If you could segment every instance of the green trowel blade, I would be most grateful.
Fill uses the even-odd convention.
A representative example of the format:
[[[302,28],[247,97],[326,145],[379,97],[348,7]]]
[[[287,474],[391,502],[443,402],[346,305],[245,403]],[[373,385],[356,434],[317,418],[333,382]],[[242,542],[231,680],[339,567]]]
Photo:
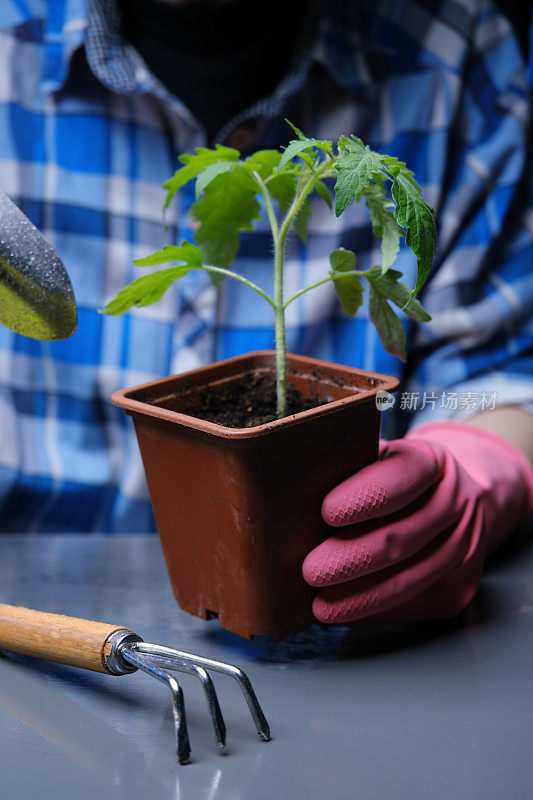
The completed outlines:
[[[0,189],[0,322],[15,332],[34,339],[44,340],[63,339],[72,335],[77,328],[77,311],[73,290],[65,268],[57,253],[37,229],[4,192]]]

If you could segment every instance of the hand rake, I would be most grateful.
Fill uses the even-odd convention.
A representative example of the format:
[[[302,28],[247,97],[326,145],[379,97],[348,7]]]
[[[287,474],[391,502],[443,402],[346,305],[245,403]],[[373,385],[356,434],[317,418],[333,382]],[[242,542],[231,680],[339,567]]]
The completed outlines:
[[[270,729],[250,681],[242,670],[232,665],[168,647],[144,642],[139,636],[127,628],[7,605],[0,603],[0,649],[112,675],[122,675],[141,670],[167,685],[171,694],[178,760],[182,764],[188,763],[191,752],[186,720],[183,692],[176,678],[169,670],[195,675],[202,683],[219,749],[225,748],[226,728],[213,682],[208,671],[219,672],[236,680],[242,691],[259,735],[263,741],[270,741]]]

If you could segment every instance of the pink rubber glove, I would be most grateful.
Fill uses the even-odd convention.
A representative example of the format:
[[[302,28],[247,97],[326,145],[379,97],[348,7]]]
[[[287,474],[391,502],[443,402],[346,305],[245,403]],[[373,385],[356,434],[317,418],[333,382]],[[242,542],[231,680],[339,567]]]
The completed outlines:
[[[379,459],[333,489],[323,501],[322,515],[326,523],[339,529],[338,533],[325,541],[308,554],[303,565],[303,577],[314,587],[325,587],[314,600],[313,611],[318,620],[327,623],[344,623],[372,616],[372,621],[410,621],[451,616],[465,607],[475,594],[482,576],[484,560],[533,510],[533,467],[524,454],[499,436],[466,424],[443,422],[417,427],[403,439],[381,442]]]

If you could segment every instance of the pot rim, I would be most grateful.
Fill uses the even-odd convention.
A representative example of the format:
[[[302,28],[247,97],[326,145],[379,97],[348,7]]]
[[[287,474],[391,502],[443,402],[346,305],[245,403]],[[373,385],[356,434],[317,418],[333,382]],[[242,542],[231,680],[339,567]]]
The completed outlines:
[[[295,363],[324,371],[342,372],[346,375],[357,376],[376,381],[376,386],[360,390],[355,394],[260,425],[246,428],[232,428],[179,412],[157,406],[152,403],[136,399],[131,395],[157,388],[170,387],[177,379],[181,381],[204,374],[224,366],[261,358],[275,361],[275,350],[257,350],[215,362],[177,375],[169,376],[135,386],[115,391],[111,397],[111,403],[124,409],[130,414],[138,414],[151,417],[227,439],[248,439],[267,435],[272,432],[294,426],[335,412],[347,406],[361,405],[372,400],[378,391],[394,392],[400,383],[397,378],[315,358],[291,353],[287,353],[287,366],[293,370]],[[300,368],[295,371],[305,375]]]

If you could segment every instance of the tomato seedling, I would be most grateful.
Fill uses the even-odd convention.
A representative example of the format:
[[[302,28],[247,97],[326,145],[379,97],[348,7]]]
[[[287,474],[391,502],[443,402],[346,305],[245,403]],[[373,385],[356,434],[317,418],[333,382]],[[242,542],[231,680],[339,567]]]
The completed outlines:
[[[170,262],[177,265],[141,277],[125,287],[105,309],[107,314],[121,314],[131,307],[148,305],[160,299],[172,283],[194,269],[206,270],[218,288],[224,277],[231,277],[258,293],[273,308],[275,323],[277,414],[280,418],[286,415],[286,358],[285,313],[288,306],[303,294],[332,280],[344,312],[353,317],[363,302],[363,278],[369,286],[369,314],[384,346],[390,353],[405,359],[406,339],[402,324],[388,301],[403,309],[410,318],[420,322],[431,319],[415,296],[429,275],[436,243],[436,233],[433,210],[424,199],[412,171],[395,157],[373,151],[355,136],[341,136],[337,143],[306,137],[299,129],[291,125],[297,137],[284,150],[260,150],[243,159],[238,150],[217,144],[214,149],[200,148],[179,158],[182,165],[164,185],[167,193],[164,205],[165,210],[174,196],[189,181],[195,180],[195,201],[191,208],[191,215],[198,225],[194,235],[195,244],[185,241],[176,246],[167,245],[160,251],[133,262],[139,266],[154,266]],[[330,255],[330,272],[319,280],[285,299],[283,280],[285,242],[292,229],[305,243],[311,208],[308,198],[315,192],[332,208],[332,198],[326,180],[336,178],[334,189],[334,212],[339,217],[353,201],[365,199],[374,233],[381,241],[381,263],[364,270],[356,270],[356,254],[338,247]],[[271,231],[274,255],[272,295],[242,275],[229,269],[238,252],[241,232],[251,230],[261,214],[259,198],[263,200]],[[398,279],[403,275],[393,268],[403,235],[418,261],[416,284],[412,290]]]

